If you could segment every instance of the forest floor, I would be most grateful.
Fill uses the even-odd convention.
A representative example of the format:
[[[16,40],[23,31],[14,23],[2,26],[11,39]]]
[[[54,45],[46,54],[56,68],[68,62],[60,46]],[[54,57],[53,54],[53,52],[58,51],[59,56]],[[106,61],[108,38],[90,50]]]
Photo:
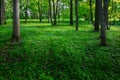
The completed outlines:
[[[33,20],[35,21],[30,21],[26,24],[23,23],[25,22],[21,22],[21,42],[19,43],[12,43],[10,42],[12,30],[12,25],[10,22],[6,25],[0,26],[0,80],[53,80],[120,80],[120,27],[116,26],[112,26],[111,28],[112,29],[107,31],[107,46],[105,47],[101,47],[99,46],[100,42],[99,36],[100,32],[93,32],[93,27],[89,24],[85,22],[80,22],[79,27],[79,31],[75,31],[75,27],[73,26],[69,26],[69,23],[62,23],[57,26],[52,26],[48,23],[44,22],[43,23],[39,23],[39,21]]]

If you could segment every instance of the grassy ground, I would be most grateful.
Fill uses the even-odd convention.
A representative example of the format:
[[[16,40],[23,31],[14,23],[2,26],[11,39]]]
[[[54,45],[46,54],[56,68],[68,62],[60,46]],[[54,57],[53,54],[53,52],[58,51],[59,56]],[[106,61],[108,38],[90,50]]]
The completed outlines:
[[[40,24],[37,20],[31,22],[30,20],[28,24],[23,24],[25,23],[21,22],[21,42],[19,43],[10,43],[11,34],[12,32],[12,28],[11,23],[5,24],[7,25],[0,26],[0,80],[53,80],[120,80],[120,27],[115,26],[110,29],[112,30],[107,31],[107,40],[108,46],[106,47],[101,47],[99,46],[100,40],[98,39],[99,35],[99,33],[95,32],[93,32],[93,27],[85,22],[81,22],[79,26],[79,30],[80,31],[76,32],[74,27],[73,26],[69,26],[68,23],[59,24],[59,26],[52,26],[48,23],[44,22]]]

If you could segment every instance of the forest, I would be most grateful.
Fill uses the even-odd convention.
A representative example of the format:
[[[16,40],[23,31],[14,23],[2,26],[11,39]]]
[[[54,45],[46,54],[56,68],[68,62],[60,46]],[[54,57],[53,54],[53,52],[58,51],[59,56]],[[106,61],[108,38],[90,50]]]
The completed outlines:
[[[0,80],[120,80],[120,0],[0,0]]]

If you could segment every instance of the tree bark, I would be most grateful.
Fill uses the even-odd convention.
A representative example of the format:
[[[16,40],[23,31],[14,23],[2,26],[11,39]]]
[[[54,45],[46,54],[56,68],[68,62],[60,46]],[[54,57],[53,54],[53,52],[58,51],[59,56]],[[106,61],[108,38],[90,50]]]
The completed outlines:
[[[52,17],[52,13],[51,4],[51,0],[49,0],[49,15],[51,24],[53,25]]]
[[[19,0],[13,0],[13,26],[12,39],[13,42],[19,42],[20,40],[20,27],[19,14]]]
[[[92,25],[94,25],[93,18],[92,6],[92,0],[89,0],[90,10],[91,19]]]
[[[27,23],[28,17],[28,0],[26,0],[26,5],[25,16],[25,23]]]
[[[106,27],[105,22],[103,9],[102,4],[103,3],[102,0],[99,0],[99,4],[98,2],[99,6],[99,16],[101,28],[101,34],[100,38],[101,36],[101,41],[100,45],[102,46],[106,46]]]
[[[6,23],[5,18],[5,7],[4,0],[0,0],[0,25],[5,24]]]
[[[70,0],[70,25],[73,25],[73,0]]]
[[[95,20],[94,31],[99,31],[99,0],[96,0],[95,7]]]
[[[104,0],[104,16],[106,28],[108,30],[109,29],[108,22],[108,10],[109,0]]]
[[[58,9],[58,23],[60,23],[60,10],[61,12],[60,7],[61,0],[59,0]]]
[[[56,16],[56,7],[55,9],[56,5],[55,7],[55,2],[56,1],[52,0],[53,2],[53,11],[54,21],[53,25],[57,25]]]
[[[42,22],[42,8],[41,10],[42,6],[42,5],[39,0],[38,1],[38,6],[39,18],[40,22]]]
[[[4,4],[3,2],[3,23],[6,24],[6,16],[5,5],[5,0],[3,0]]]
[[[0,25],[2,25],[3,18],[2,13],[2,0],[0,0]]]
[[[78,0],[75,0],[75,8],[76,20],[76,31],[78,31],[78,19],[79,21],[78,16]]]
[[[59,12],[58,9],[59,11],[59,2],[61,1],[57,0],[56,4],[56,24],[58,21],[57,20],[59,20],[57,16],[58,16]]]
[[[112,17],[113,11],[113,0],[111,0],[111,8],[112,6],[110,13],[110,23],[109,30],[112,24],[112,19],[113,15]]]

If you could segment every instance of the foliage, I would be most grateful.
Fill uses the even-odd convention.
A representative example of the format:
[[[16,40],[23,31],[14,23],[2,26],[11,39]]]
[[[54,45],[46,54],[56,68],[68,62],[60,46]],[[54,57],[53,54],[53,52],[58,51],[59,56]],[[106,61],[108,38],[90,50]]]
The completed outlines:
[[[21,35],[22,39],[20,43],[10,43],[9,38],[10,40],[12,28],[10,25],[11,25],[11,21],[6,21],[9,23],[0,27],[0,79],[3,80],[7,80],[5,79],[14,80],[22,80],[20,79],[26,80],[30,79],[31,80],[80,80],[119,80],[120,78],[120,53],[120,32],[120,28],[116,26],[112,27],[111,31],[107,31],[107,35],[108,45],[107,47],[100,47],[99,44],[99,38],[98,40],[99,33],[93,33],[92,30],[92,26],[91,26],[85,22],[80,21],[80,31],[76,32],[73,28],[75,27],[66,25],[65,27],[66,23],[62,23],[58,26],[54,27],[49,25],[51,24],[45,22],[40,24],[37,22],[40,22],[36,20],[30,21],[32,20],[27,21],[29,22],[28,24],[24,24],[22,19],[21,24]]]

